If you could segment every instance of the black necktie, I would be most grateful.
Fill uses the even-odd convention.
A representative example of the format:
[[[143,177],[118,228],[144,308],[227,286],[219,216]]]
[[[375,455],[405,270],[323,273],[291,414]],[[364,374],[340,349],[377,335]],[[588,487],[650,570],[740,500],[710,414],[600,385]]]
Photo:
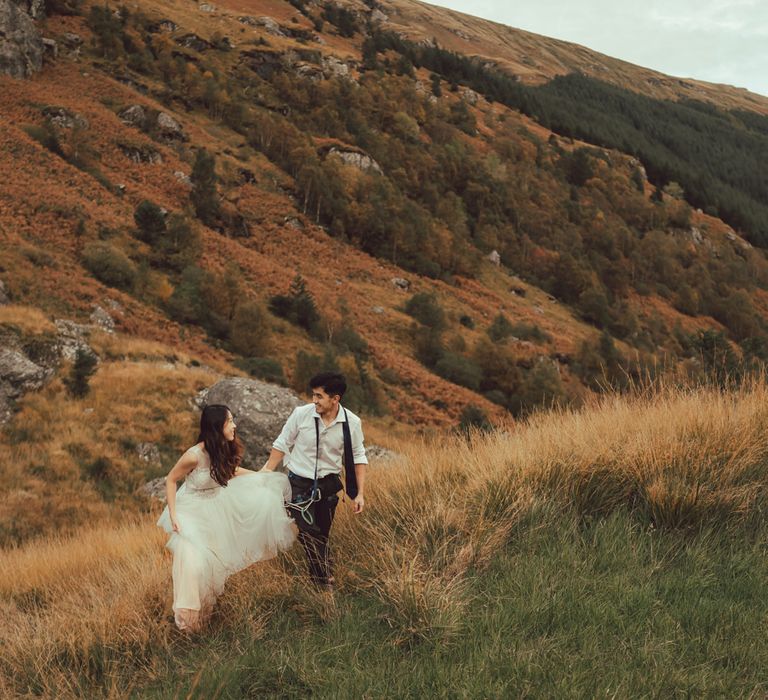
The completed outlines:
[[[345,420],[343,424],[344,454],[345,478],[345,490],[348,496],[353,499],[357,496],[358,488],[355,470],[354,457],[352,448],[351,435],[349,425],[348,416],[345,408],[343,408]]]

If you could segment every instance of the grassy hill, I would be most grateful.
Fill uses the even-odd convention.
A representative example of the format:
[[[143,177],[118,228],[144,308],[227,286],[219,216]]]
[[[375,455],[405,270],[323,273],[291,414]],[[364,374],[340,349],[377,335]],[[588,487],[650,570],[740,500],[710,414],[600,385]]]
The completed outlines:
[[[512,432],[402,445],[404,462],[371,473],[369,510],[359,519],[343,507],[336,527],[339,591],[333,600],[305,587],[298,551],[232,578],[204,635],[190,638],[175,631],[170,614],[170,564],[151,516],[82,531],[77,538],[52,538],[0,554],[4,644],[0,664],[0,687],[7,696],[32,694],[47,697],[291,697],[312,692],[319,697],[456,696],[460,697],[688,694],[749,697],[764,690],[767,647],[762,629],[767,609],[763,593],[768,575],[762,551],[765,545],[766,384],[759,381],[737,392],[660,390],[639,398],[607,397],[586,409],[538,415]]]

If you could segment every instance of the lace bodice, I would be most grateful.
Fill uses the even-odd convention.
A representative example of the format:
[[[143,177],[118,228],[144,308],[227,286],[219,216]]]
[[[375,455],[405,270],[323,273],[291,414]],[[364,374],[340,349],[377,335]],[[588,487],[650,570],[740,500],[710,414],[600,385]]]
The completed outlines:
[[[210,460],[205,450],[196,445],[189,449],[198,456],[198,464],[187,476],[185,482],[187,486],[187,492],[196,492],[205,495],[214,495],[221,486],[210,476]]]

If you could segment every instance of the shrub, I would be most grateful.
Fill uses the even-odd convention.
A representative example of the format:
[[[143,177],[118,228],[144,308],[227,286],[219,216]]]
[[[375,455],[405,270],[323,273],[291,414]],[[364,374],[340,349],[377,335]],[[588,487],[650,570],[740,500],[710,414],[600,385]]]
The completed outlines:
[[[518,323],[512,324],[512,335],[522,340],[530,341],[538,343],[543,343],[551,340],[551,336],[540,328],[537,324],[529,324],[522,322]]]
[[[436,373],[447,380],[475,391],[479,389],[482,376],[482,369],[470,359],[454,353],[447,352],[435,363],[435,369]]]
[[[421,292],[415,294],[407,301],[404,309],[406,313],[414,318],[423,325],[440,331],[445,325],[445,316],[443,311],[433,294]]]
[[[97,358],[92,352],[78,348],[73,366],[72,366],[69,377],[63,380],[70,396],[77,398],[81,398],[87,395],[90,391],[89,380],[96,370],[98,362]]]
[[[495,342],[499,342],[513,335],[513,326],[504,315],[500,313],[494,319],[487,331],[488,336]]]
[[[461,412],[459,424],[459,430],[467,434],[473,429],[478,429],[482,431],[491,431],[493,427],[484,411],[480,408],[472,404],[468,404]]]
[[[412,330],[414,339],[415,355],[420,362],[427,367],[432,368],[436,365],[445,352],[440,331],[435,329],[414,324]]]
[[[64,153],[55,130],[50,121],[46,120],[43,126],[33,125],[23,126],[24,131],[32,138],[53,153],[64,158]]]
[[[82,253],[82,261],[85,268],[95,277],[103,283],[126,291],[132,289],[137,273],[136,267],[130,259],[120,250],[105,242],[92,242],[85,246]]]

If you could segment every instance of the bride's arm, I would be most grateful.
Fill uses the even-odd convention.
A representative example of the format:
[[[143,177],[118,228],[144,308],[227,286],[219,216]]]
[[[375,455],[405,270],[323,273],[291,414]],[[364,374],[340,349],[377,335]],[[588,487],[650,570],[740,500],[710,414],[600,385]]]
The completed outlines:
[[[256,471],[248,469],[238,466],[236,469],[235,473],[233,478],[245,474],[251,474],[256,473]]]
[[[186,451],[177,462],[165,478],[166,494],[166,499],[173,530],[180,533],[180,527],[176,517],[176,500],[177,482],[181,479],[185,477],[197,466],[198,458],[196,454],[192,451]]]

